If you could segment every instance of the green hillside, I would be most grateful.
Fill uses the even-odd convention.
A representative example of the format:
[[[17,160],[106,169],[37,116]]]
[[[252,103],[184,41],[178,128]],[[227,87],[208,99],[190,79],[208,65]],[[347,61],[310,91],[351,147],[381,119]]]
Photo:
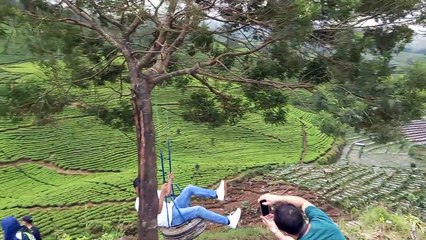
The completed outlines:
[[[64,112],[56,116],[53,123],[46,125],[33,125],[31,119],[25,119],[20,122],[12,122],[7,119],[0,119],[0,176],[2,180],[0,184],[0,218],[10,215],[20,217],[26,214],[32,214],[43,235],[50,235],[57,229],[61,229],[73,235],[83,234],[82,229],[90,220],[101,220],[107,222],[130,222],[136,220],[136,214],[133,208],[134,194],[130,184],[137,171],[135,143],[133,132],[124,133],[101,123],[96,117],[88,115],[75,106],[69,106]],[[266,125],[259,114],[250,114],[236,126],[224,126],[215,128],[183,121],[176,102],[194,89],[190,87],[188,92],[184,94],[172,88],[157,88],[154,93],[154,116],[157,140],[157,154],[166,149],[166,141],[170,137],[172,147],[173,169],[178,185],[195,184],[203,186],[213,185],[223,178],[233,175],[250,168],[271,164],[284,164],[313,161],[327,151],[333,143],[333,139],[324,134],[310,122],[314,114],[305,112],[293,107],[288,107],[288,122],[281,126]],[[43,79],[42,73],[29,63],[11,65],[1,65],[2,75],[19,81],[32,78]],[[83,94],[82,103],[93,102],[105,103],[117,98],[117,94],[110,87],[82,90],[72,89],[71,94]],[[303,150],[305,140],[307,149]]]
[[[415,62],[419,61],[420,62],[426,62],[426,54],[407,52],[400,52],[392,59],[391,64],[400,67],[405,67],[409,65],[411,65]]]
[[[422,170],[402,168],[397,168],[375,167],[363,165],[342,165],[336,164],[325,167],[312,165],[305,166],[301,165],[297,165],[271,172],[271,174],[274,178],[283,180],[287,183],[293,184],[313,191],[337,205],[341,205],[345,209],[364,209],[368,206],[373,206],[380,203],[385,204],[388,208],[398,212],[411,213],[425,220],[426,216],[426,207],[423,202],[426,198],[426,192],[422,190],[426,180],[426,175]]]

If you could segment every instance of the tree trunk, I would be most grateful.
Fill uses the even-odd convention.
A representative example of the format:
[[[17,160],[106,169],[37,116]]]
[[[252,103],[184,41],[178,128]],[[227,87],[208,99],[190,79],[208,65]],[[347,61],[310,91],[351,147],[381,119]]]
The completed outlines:
[[[131,73],[131,77],[138,77],[137,81],[139,84],[133,85],[133,106],[137,138],[138,160],[138,176],[140,180],[140,186],[138,195],[140,200],[139,204],[138,219],[138,240],[147,239],[154,240],[158,239],[157,224],[158,205],[157,186],[157,170],[155,148],[155,141],[154,128],[152,114],[152,109],[151,94],[152,88],[149,84],[149,81],[139,73],[135,73],[135,75]]]

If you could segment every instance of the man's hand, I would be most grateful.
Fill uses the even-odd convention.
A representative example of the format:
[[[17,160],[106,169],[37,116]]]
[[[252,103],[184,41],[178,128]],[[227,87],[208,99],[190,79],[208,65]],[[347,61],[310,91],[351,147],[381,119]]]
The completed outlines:
[[[172,181],[174,178],[174,174],[173,173],[169,173],[168,178],[168,182],[172,182]]]
[[[314,206],[308,201],[300,197],[288,195],[281,196],[267,193],[259,197],[258,201],[260,202],[262,200],[267,200],[263,204],[268,206],[277,204],[278,203],[285,203],[292,204],[298,208],[304,211],[309,206]]]
[[[274,216],[273,214],[269,214],[265,216],[261,216],[259,217],[263,220],[262,221],[265,225],[266,226],[272,231],[274,231],[278,230],[277,226],[274,221]]]
[[[263,223],[267,226],[274,235],[277,240],[294,240],[293,238],[288,236],[284,235],[284,233],[280,231],[275,223],[273,214],[269,214],[265,216],[260,216],[260,219],[261,217]]]
[[[259,203],[261,200],[265,200],[267,201],[261,204],[266,205],[270,206],[282,201],[283,199],[283,197],[281,196],[268,193],[267,194],[261,195],[258,200]]]
[[[164,183],[161,187],[161,192],[165,194],[165,196],[169,196],[171,193],[171,188],[170,184],[166,183]]]

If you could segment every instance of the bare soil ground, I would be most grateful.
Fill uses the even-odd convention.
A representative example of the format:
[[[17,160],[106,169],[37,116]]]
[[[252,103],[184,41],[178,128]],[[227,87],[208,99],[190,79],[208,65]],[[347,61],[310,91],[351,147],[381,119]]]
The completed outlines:
[[[201,205],[220,214],[228,214],[233,211],[238,207],[242,208],[242,215],[240,223],[240,226],[257,226],[262,225],[260,218],[260,208],[257,201],[260,196],[265,193],[273,193],[282,195],[287,194],[300,196],[306,199],[324,211],[335,220],[348,217],[343,211],[337,207],[330,204],[320,196],[319,196],[314,192],[308,190],[304,190],[292,185],[281,182],[270,182],[266,179],[260,179],[240,178],[228,181],[228,189],[225,201],[221,202],[214,200],[206,200],[194,199],[193,205]],[[211,229],[217,228],[222,226],[209,223],[208,228]]]
[[[248,227],[261,226],[263,225],[259,217],[260,215],[260,207],[258,203],[258,198],[263,194],[267,193],[296,195],[304,198],[308,200],[316,206],[320,208],[336,221],[339,219],[348,219],[348,215],[342,210],[337,207],[330,204],[323,198],[312,191],[301,189],[296,186],[283,182],[271,182],[267,179],[263,179],[259,178],[253,179],[245,177],[241,177],[228,181],[227,193],[225,199],[223,202],[215,200],[203,199],[193,199],[192,205],[199,205],[221,214],[227,215],[239,207],[242,208],[242,216],[238,227]],[[126,235],[128,236],[121,239],[123,240],[136,240],[136,229],[129,230]],[[211,223],[207,223],[207,229],[219,229],[224,227],[220,225]]]

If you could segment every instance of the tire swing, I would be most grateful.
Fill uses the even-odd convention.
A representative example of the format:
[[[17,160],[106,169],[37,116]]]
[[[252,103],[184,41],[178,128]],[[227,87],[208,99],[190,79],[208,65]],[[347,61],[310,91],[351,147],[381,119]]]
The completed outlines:
[[[196,238],[197,237],[205,230],[206,226],[205,221],[199,218],[197,218],[189,221],[183,224],[179,225],[175,227],[164,228],[164,227],[159,229],[166,240],[191,240]]]
[[[160,227],[159,229],[163,236],[165,240],[191,240],[196,238],[206,229],[206,224],[204,220],[200,218],[196,218],[188,221],[180,225],[172,227],[170,224],[168,210],[168,204],[166,204],[167,220],[169,227]],[[170,141],[168,138],[167,143],[169,171],[170,174],[172,172],[171,163],[171,148]],[[175,185],[177,189],[180,193],[181,191],[178,185],[172,183],[172,192],[170,196],[166,198],[166,203],[168,198],[174,203],[174,200],[177,196],[174,191]],[[160,155],[162,170],[163,183],[167,182],[166,181],[166,177],[164,165],[164,158],[163,153],[160,149]],[[181,218],[185,220],[178,208],[176,208]]]

